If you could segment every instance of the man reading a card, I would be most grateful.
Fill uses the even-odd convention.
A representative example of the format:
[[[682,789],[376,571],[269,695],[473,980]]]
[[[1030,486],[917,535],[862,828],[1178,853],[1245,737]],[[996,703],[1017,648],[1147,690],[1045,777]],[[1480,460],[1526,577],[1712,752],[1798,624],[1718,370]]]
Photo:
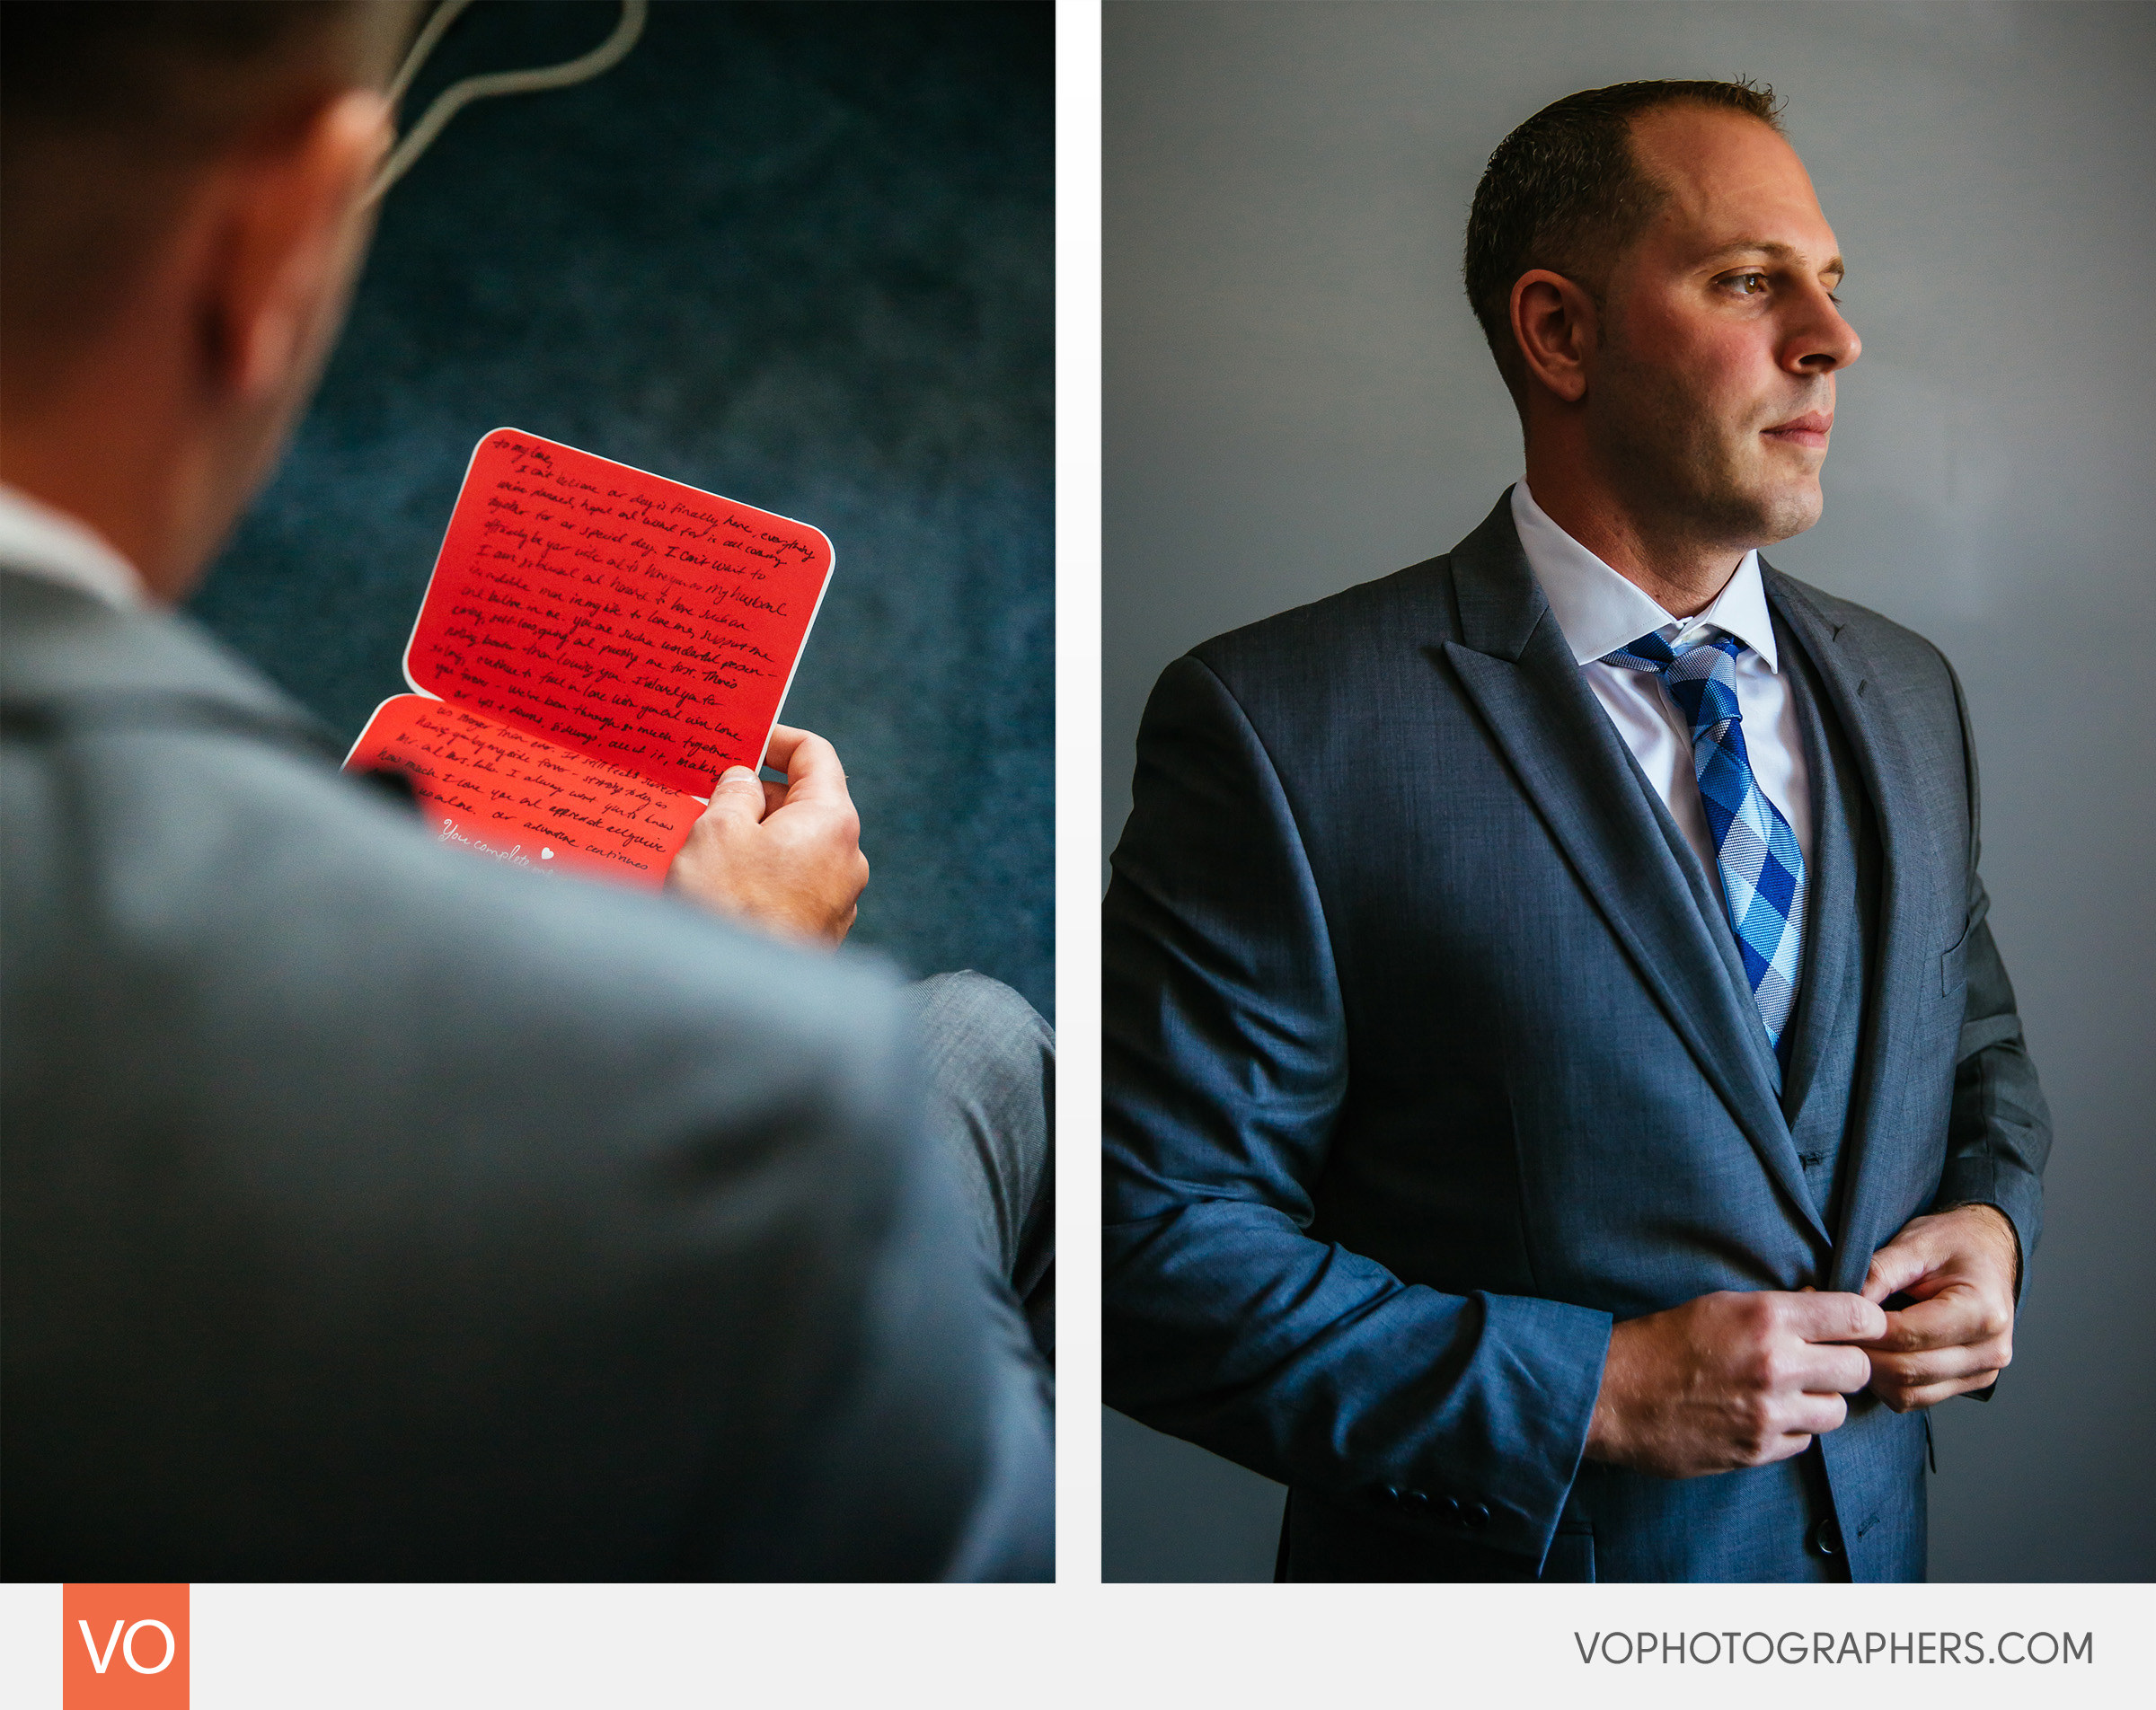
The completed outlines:
[[[438,844],[391,791],[340,772],[303,713],[172,611],[268,473],[333,340],[367,236],[367,192],[392,137],[384,84],[416,20],[401,4],[5,6],[0,445],[0,789],[4,797],[4,1263],[5,1573],[17,1580],[1044,1578],[1051,1573],[1047,1032],[1020,998],[974,974],[900,990],[868,965],[831,959],[869,876],[840,757],[813,733],[779,727],[764,758],[786,781],[728,770],[671,870],[671,896],[526,874]]]

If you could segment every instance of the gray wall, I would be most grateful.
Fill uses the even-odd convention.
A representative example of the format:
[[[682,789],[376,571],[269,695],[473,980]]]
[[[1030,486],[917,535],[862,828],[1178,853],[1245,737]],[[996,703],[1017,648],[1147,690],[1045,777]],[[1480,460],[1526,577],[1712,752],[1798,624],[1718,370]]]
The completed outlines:
[[[1149,685],[1165,662],[1206,636],[1444,551],[1478,521],[1520,468],[1515,421],[1457,284],[1459,234],[1482,161],[1513,124],[1571,89],[1639,77],[1748,75],[1773,84],[1852,269],[1843,298],[1867,350],[1843,380],[1823,523],[1772,555],[1782,568],[1915,627],[1948,651],[1967,684],[1984,766],[1985,879],[2057,1124],[2046,1233],[2028,1282],[2015,1365],[1990,1406],[1955,1401],[1940,1409],[1931,1565],[1935,1579],[2156,1578],[2156,1244],[2149,1231],[2156,1194],[2156,904],[2150,893],[2156,822],[2156,584],[2150,545],[2156,390],[2156,8],[2144,4],[1109,4],[1106,28],[1105,819],[1111,843],[1127,813],[1131,742]],[[1104,1439],[1105,1560],[1109,1579],[1269,1577],[1279,1488],[1110,1415]]]

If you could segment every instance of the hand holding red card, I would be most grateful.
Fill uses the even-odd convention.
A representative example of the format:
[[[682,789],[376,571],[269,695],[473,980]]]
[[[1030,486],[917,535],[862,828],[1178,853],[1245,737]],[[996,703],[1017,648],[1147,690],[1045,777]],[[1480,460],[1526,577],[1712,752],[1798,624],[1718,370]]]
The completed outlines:
[[[859,845],[860,824],[838,756],[829,742],[811,733],[780,726],[775,729],[765,763],[788,774],[784,786],[761,781],[743,769],[721,776],[708,809],[698,820],[673,863],[669,881],[685,895],[719,912],[753,922],[766,930],[834,948],[844,939],[858,914],[858,901],[869,880],[869,865]]]
[[[518,864],[562,866],[659,886],[721,771],[759,764],[830,574],[832,547],[814,528],[538,437],[505,429],[487,435],[476,448],[405,656],[405,675],[417,692],[384,702],[346,760],[348,770],[395,770],[409,776],[438,836]]]

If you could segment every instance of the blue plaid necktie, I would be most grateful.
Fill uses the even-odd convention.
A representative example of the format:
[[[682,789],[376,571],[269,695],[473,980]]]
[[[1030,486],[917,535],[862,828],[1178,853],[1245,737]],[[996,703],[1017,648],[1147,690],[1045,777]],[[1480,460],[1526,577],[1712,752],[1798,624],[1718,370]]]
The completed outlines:
[[[1777,1062],[1782,1068],[1800,967],[1807,883],[1803,856],[1788,822],[1759,788],[1748,759],[1734,670],[1745,644],[1724,634],[1675,651],[1655,632],[1604,657],[1602,663],[1657,674],[1691,727],[1695,774],[1717,853],[1726,908],[1758,1010]]]

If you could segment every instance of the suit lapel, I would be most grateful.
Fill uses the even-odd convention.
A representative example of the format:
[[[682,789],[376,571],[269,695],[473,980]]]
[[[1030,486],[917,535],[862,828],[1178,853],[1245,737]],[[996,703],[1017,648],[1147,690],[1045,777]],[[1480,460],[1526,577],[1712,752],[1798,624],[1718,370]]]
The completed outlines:
[[[1824,1241],[1826,1232],[1807,1188],[1789,1129],[1772,1093],[1764,1039],[1754,1015],[1740,1008],[1721,954],[1639,786],[1622,743],[1583,679],[1518,546],[1506,500],[1452,556],[1462,639],[1444,642],[1444,652],[1551,835],[1642,979],[1792,1206]]]
[[[1900,1101],[1888,1059],[1893,1042],[1911,1036],[1923,999],[1922,980],[1937,967],[1928,950],[1925,877],[1934,856],[1913,814],[1921,798],[1917,764],[1885,710],[1884,683],[1853,630],[1830,621],[1796,585],[1765,566],[1770,597],[1803,645],[1856,763],[1878,826],[1882,859],[1877,939],[1868,972],[1871,992],[1849,1129],[1851,1154],[1845,1161],[1830,1289],[1860,1289],[1873,1250],[1894,1231],[1884,1226],[1899,1213],[1877,1189],[1889,1168]]]

